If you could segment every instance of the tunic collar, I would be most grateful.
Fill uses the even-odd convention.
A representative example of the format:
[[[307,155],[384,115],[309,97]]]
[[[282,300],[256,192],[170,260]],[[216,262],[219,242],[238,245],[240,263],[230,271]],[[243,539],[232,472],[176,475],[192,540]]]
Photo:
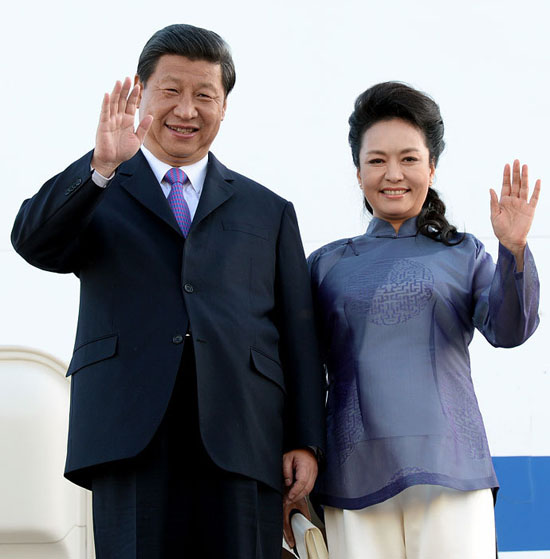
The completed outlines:
[[[401,226],[398,233],[396,233],[392,225],[388,222],[377,217],[373,217],[369,224],[366,233],[367,236],[387,238],[396,238],[413,237],[417,235],[417,228],[416,221],[417,215],[405,221]]]

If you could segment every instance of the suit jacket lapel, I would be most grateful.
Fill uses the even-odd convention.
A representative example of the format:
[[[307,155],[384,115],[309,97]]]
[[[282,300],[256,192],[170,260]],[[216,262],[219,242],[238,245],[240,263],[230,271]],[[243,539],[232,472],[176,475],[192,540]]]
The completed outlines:
[[[208,215],[227,200],[234,194],[234,189],[233,182],[234,178],[231,172],[215,158],[213,154],[209,153],[208,167],[204,185],[196,212],[191,225],[190,234],[200,223]]]
[[[165,196],[155,176],[140,149],[133,158],[121,165],[117,174],[119,183],[128,193],[175,230],[178,234],[182,235],[181,231]],[[233,174],[210,153],[205,181],[197,210],[192,222],[190,233],[197,227],[202,220],[234,194]]]
[[[127,192],[181,235],[181,231],[170,207],[155,176],[140,149],[137,154],[131,159],[121,165],[117,174],[119,183]]]

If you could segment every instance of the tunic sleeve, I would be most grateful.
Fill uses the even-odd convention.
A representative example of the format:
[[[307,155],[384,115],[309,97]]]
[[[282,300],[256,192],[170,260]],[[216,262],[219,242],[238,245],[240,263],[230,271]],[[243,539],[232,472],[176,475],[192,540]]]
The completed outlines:
[[[527,245],[524,251],[524,268],[522,272],[517,272],[515,258],[511,252],[500,244],[496,267],[480,241],[476,240],[476,255],[473,273],[473,294],[474,298],[473,321],[475,326],[493,346],[510,348],[520,345],[530,337],[536,329],[539,322],[538,309],[540,289],[538,275],[533,257]]]

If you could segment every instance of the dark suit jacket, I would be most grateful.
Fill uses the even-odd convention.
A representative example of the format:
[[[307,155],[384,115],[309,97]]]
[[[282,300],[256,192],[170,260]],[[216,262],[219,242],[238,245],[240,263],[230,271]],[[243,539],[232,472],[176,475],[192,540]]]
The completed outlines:
[[[203,192],[188,237],[184,239],[152,171],[141,152],[120,166],[111,184],[103,190],[91,181],[91,152],[48,181],[35,196],[22,204],[11,236],[14,247],[30,264],[49,271],[77,274],[82,285],[75,349],[67,375],[72,375],[70,423],[65,476],[86,487],[92,466],[137,455],[149,443],[163,416],[175,382],[185,341],[192,339],[196,361],[200,429],[206,450],[217,465],[280,489],[282,451],[311,445],[323,448],[324,385],[314,331],[309,279],[293,205],[255,182],[226,168],[210,153]],[[183,337],[192,330],[192,338]]]

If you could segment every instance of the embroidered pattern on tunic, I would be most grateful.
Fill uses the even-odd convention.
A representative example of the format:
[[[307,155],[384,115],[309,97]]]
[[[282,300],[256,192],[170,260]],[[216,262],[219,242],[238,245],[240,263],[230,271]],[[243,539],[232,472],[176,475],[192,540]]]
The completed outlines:
[[[408,259],[379,260],[373,267],[359,273],[353,274],[348,278],[345,296],[346,304],[351,312],[364,314],[370,322],[378,325],[389,326],[403,323],[419,315],[424,309],[432,297],[434,284],[434,277],[432,271],[421,263]]]
[[[449,382],[449,375],[440,375],[440,385],[441,401],[452,433],[455,439],[465,450],[470,458],[478,460],[486,458],[490,454],[484,434],[483,423],[476,399],[458,382]]]
[[[348,384],[344,383],[339,383],[335,384],[333,391],[329,398],[327,409],[327,424],[328,438],[327,442],[328,450],[328,456],[332,458],[337,458],[339,464],[342,465],[353,451],[355,444],[361,440],[364,435],[363,420],[360,408],[357,385],[355,379]],[[334,402],[343,403],[345,404],[341,407],[334,409]]]

